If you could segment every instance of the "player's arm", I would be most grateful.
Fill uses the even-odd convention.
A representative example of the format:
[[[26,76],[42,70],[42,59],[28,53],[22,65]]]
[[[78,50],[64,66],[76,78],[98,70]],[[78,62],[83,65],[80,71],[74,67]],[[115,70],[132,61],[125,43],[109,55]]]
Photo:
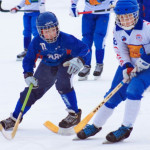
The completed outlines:
[[[73,36],[70,36],[70,44],[72,47],[72,56],[75,57],[80,57],[78,58],[82,59],[83,63],[84,63],[87,57],[88,54],[89,56],[89,49],[87,45],[85,44],[80,40]]]
[[[140,49],[141,57],[137,59],[139,60],[136,61],[136,66],[137,72],[140,72],[144,70],[149,69],[150,65],[150,53],[148,54],[146,54],[144,49],[142,48]]]
[[[114,30],[114,34],[113,43],[115,52],[117,56],[117,58],[119,62],[120,66],[121,66],[123,71],[122,70],[123,77],[124,79],[129,80],[137,75],[135,74],[137,73],[131,71],[135,68],[134,67],[131,62],[130,59],[129,50],[126,44],[122,41],[121,42],[121,38],[120,40],[118,36],[119,32],[118,35]],[[124,40],[123,38],[122,40]]]
[[[72,60],[71,58],[71,60],[64,63],[64,66],[69,66],[68,71],[69,74],[77,74],[83,66],[85,62],[85,60],[87,56],[89,53],[87,45],[86,45],[81,41],[77,39],[73,36],[70,36],[68,42],[67,40],[67,44],[69,48],[69,49],[73,50],[71,52],[71,54],[73,58]]]
[[[130,57],[128,48],[126,44],[122,41],[124,39],[120,39],[118,35],[119,35],[119,31],[118,33],[115,31],[114,30],[113,37],[113,42],[114,50],[117,56],[117,58],[119,62],[120,66],[123,66],[125,63],[130,62]]]
[[[115,0],[110,0],[109,4],[110,8],[114,8],[115,6]]]
[[[38,88],[38,80],[34,77],[33,76],[35,63],[36,55],[38,52],[36,49],[37,46],[36,45],[34,42],[35,41],[32,41],[29,46],[27,53],[23,60],[23,65],[24,73],[23,71],[24,75],[25,81],[28,86],[30,86],[31,82],[33,84],[34,88]]]
[[[38,45],[36,38],[36,36],[31,42],[28,49],[27,53],[23,60],[23,65],[24,73],[30,72],[31,73],[35,72],[34,71],[35,61],[37,53],[38,55],[38,50],[37,50],[39,46]]]
[[[25,0],[22,0],[19,5],[15,6],[16,7],[11,8],[10,12],[13,13],[17,13],[17,11],[23,7],[24,7],[25,3]]]
[[[45,0],[41,0],[40,2],[40,6],[39,7],[40,13],[45,12]]]

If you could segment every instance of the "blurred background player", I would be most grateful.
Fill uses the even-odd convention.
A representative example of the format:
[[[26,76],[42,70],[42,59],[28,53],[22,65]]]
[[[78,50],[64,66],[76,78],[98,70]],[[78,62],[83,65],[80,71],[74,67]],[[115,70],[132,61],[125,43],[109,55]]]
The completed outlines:
[[[103,12],[105,13],[97,14],[99,13],[93,14],[83,14],[82,19],[82,41],[89,46],[91,54],[86,60],[84,68],[79,73],[79,80],[85,80],[87,79],[91,69],[92,47],[94,41],[95,47],[95,51],[96,65],[93,74],[96,80],[99,76],[100,76],[103,70],[103,64],[105,49],[105,39],[107,31],[109,19],[109,12]],[[89,11],[98,10],[107,9],[113,6],[114,0],[85,0],[85,6],[84,11]],[[71,4],[70,15],[73,17],[78,17],[79,15],[78,16],[77,4],[78,0],[71,0]]]
[[[137,0],[139,4],[140,9],[139,10],[139,16],[145,20],[149,22],[150,22],[150,1],[146,0]],[[147,91],[149,91],[150,93],[150,86]]]
[[[124,117],[121,127],[117,130],[109,133],[106,137],[107,140],[111,142],[118,142],[129,137],[138,114],[140,107],[142,97],[143,99],[143,94],[150,84],[150,33],[149,35],[150,27],[150,23],[148,23],[139,18],[139,8],[137,0],[118,0],[114,9],[116,16],[116,25],[114,29],[114,49],[116,53],[120,64],[113,79],[111,87],[109,91],[106,95],[112,91],[123,79],[127,80],[129,83],[124,85],[121,89],[102,106],[97,113],[92,125],[87,125],[84,129],[80,131],[77,135],[80,139],[85,139],[89,137],[94,135],[100,131],[107,120],[113,113],[115,107],[117,107],[120,102],[126,100],[126,104],[125,108]],[[136,72],[132,69],[136,66]]]
[[[38,32],[36,28],[36,20],[37,16],[41,13],[39,12],[44,12],[45,10],[45,0],[22,0],[19,5],[16,6],[10,10],[12,12],[10,13],[15,13],[20,9],[23,7],[24,7],[24,10],[33,10],[33,12],[25,12],[23,16],[23,24],[24,28],[23,32],[24,40],[23,38],[24,47],[24,51],[17,55],[17,60],[22,60],[26,54],[33,35],[34,37],[38,35]],[[35,10],[37,11],[34,11]]]
[[[140,12],[140,17],[141,17],[145,20],[150,22],[150,1],[146,0],[137,0],[139,4],[140,9],[139,14]]]
[[[59,127],[68,128],[75,125],[79,123],[81,118],[81,111],[82,110],[78,109],[76,94],[72,82],[74,74],[75,76],[83,66],[86,54],[88,56],[88,49],[87,45],[73,36],[60,31],[59,28],[59,24],[57,19],[55,15],[51,12],[44,12],[39,15],[37,19],[36,25],[38,30],[39,35],[35,37],[31,42],[29,46],[29,50],[28,50],[26,55],[23,60],[24,77],[28,87],[31,83],[35,86],[31,93],[23,114],[24,115],[38,99],[39,99],[55,84],[56,88],[65,104],[68,112],[68,116],[59,123]],[[13,127],[21,109],[23,103],[27,94],[28,88],[25,88],[23,92],[20,93],[20,97],[17,103],[16,107],[14,111],[9,118],[0,122],[5,130],[9,129]],[[35,63],[36,57],[40,53],[43,57],[33,77],[34,70],[33,70]],[[64,67],[63,64],[69,64],[69,67]],[[57,115],[57,110],[56,113]]]

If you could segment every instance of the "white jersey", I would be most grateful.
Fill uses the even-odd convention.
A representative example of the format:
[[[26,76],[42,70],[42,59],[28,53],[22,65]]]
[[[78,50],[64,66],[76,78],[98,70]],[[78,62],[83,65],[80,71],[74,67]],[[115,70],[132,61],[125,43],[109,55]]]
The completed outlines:
[[[114,1],[113,2],[115,1],[113,0],[104,0],[104,1],[100,3],[96,2],[98,0],[85,0],[85,6],[84,11],[93,11],[98,10],[109,9],[111,4],[110,2]],[[78,0],[71,0],[72,3],[77,4]],[[101,14],[105,14],[110,12],[108,11],[106,12],[101,13],[103,12],[99,13]],[[95,2],[96,5],[94,5]],[[97,12],[96,14],[98,14]]]
[[[45,0],[22,0],[18,6],[22,7],[20,8],[24,7],[24,10],[39,10],[39,7],[41,3],[45,3]]]
[[[119,61],[120,66],[123,66],[125,63],[130,62],[134,65],[135,65],[136,60],[141,56],[140,51],[141,47],[142,48],[145,50],[146,54],[150,54],[150,23],[142,20],[139,20],[135,27],[130,34],[129,34],[122,29],[116,25],[114,29],[114,40],[113,38],[114,49],[117,55],[117,58]]]

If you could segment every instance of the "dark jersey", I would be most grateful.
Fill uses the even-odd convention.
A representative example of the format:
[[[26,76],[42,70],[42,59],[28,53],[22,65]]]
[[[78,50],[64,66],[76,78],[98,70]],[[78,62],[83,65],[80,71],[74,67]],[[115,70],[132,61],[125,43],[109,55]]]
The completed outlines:
[[[88,55],[88,47],[84,43],[73,36],[69,34],[63,33],[65,32],[60,32],[60,34],[56,42],[52,43],[48,43],[42,39],[41,39],[39,35],[34,38],[29,46],[28,51],[23,61],[23,65],[24,73],[29,72],[33,72],[33,70],[35,63],[36,58],[38,54],[42,55],[42,63],[43,63],[50,66],[57,66],[67,60],[74,57],[80,57],[84,60],[85,60],[85,56]]]

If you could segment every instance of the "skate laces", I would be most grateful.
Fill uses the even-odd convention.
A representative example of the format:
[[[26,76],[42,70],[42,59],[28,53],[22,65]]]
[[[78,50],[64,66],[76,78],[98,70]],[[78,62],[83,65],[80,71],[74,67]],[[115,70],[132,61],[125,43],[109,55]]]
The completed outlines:
[[[116,138],[119,138],[125,135],[130,129],[129,127],[121,126],[118,130],[113,132],[113,133]]]
[[[103,64],[98,64],[97,62],[95,69],[96,72],[101,72],[101,71],[103,68]]]
[[[78,115],[74,113],[70,113],[65,119],[62,120],[66,122],[71,122],[75,120],[76,118],[77,120]],[[72,115],[71,116],[71,114],[72,114]]]
[[[90,66],[87,65],[86,64],[81,72],[86,73],[90,70]]]
[[[90,136],[98,132],[99,131],[98,128],[97,128],[93,125],[91,125],[87,124],[85,128],[84,130],[83,128],[83,130],[86,135],[86,136]]]

